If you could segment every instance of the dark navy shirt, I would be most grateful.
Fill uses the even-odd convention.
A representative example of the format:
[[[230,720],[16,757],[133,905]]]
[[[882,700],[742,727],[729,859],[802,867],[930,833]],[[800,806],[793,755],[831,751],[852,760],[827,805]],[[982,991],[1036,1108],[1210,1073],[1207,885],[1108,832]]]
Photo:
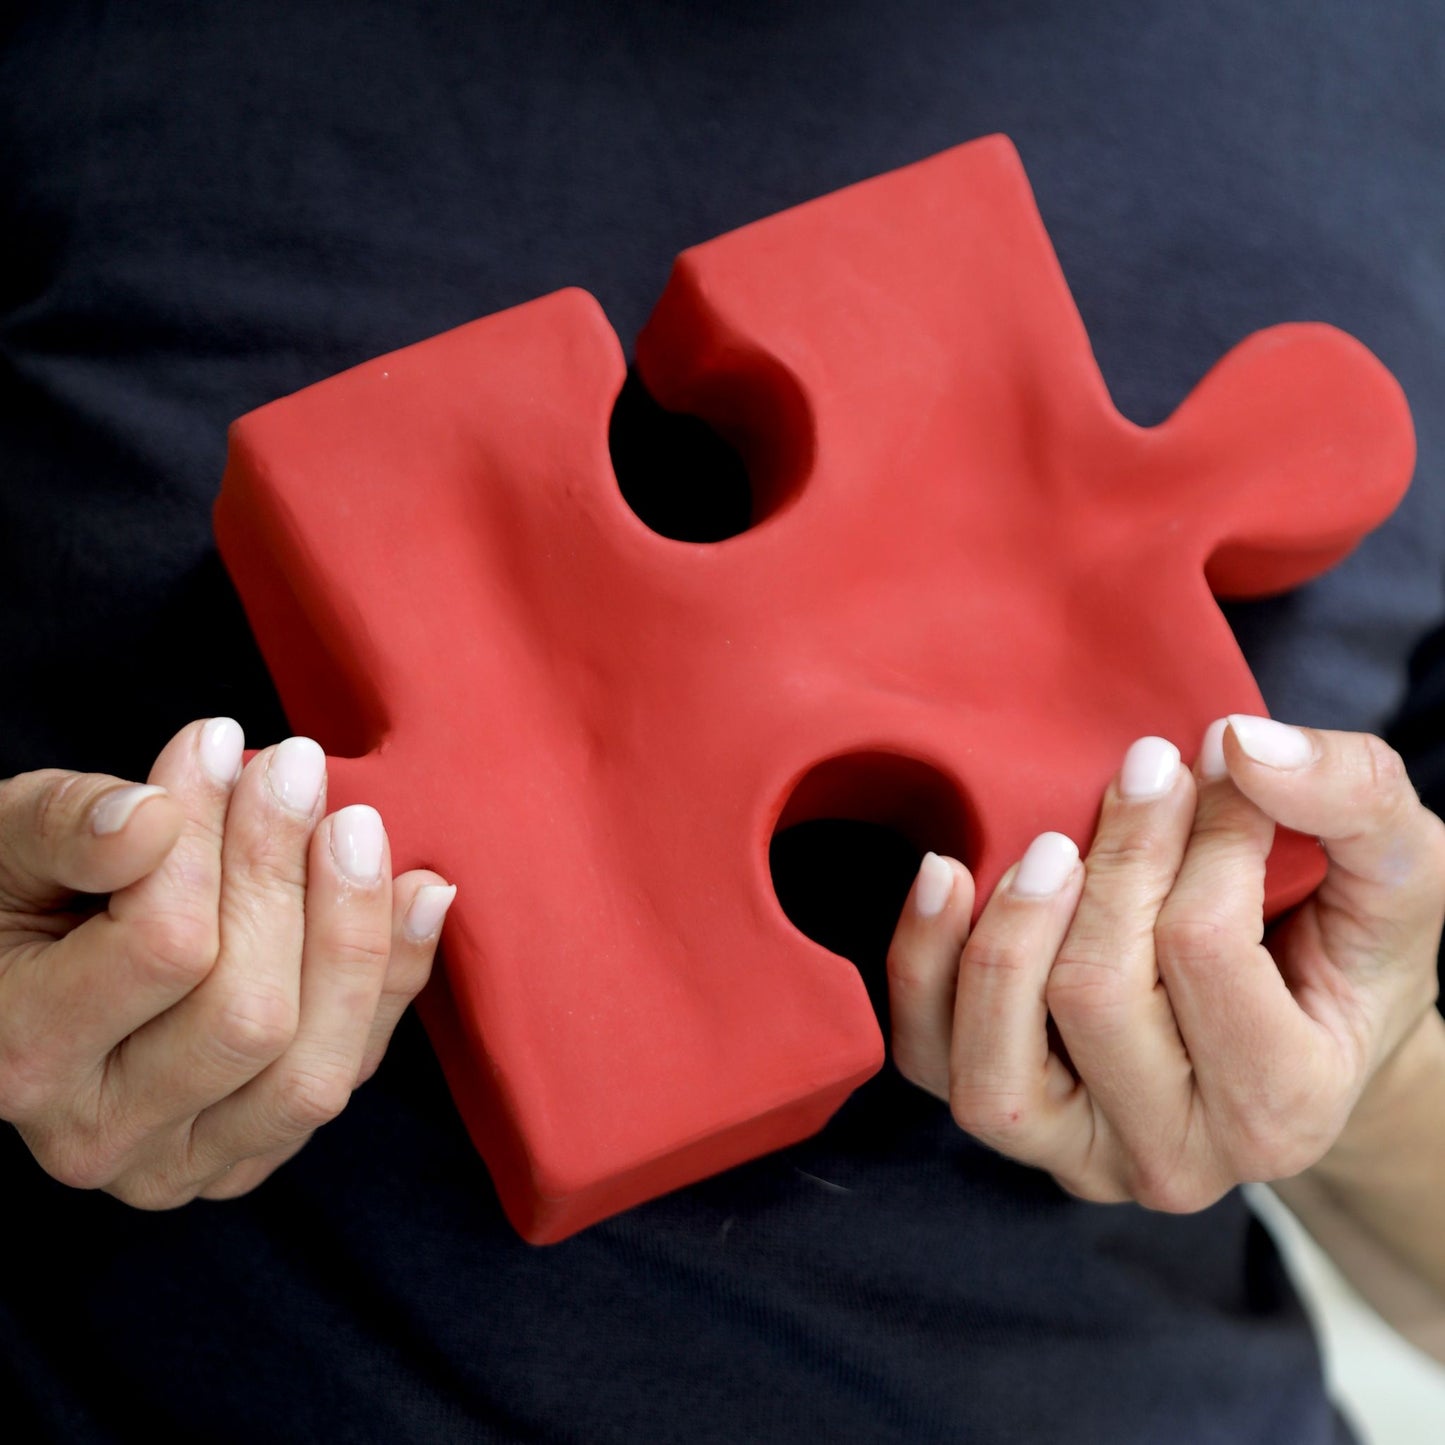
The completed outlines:
[[[1014,137],[1117,403],[1139,422],[1160,420],[1234,341],[1278,320],[1326,319],[1361,337],[1401,379],[1415,407],[1422,461],[1401,511],[1335,572],[1291,596],[1231,613],[1275,715],[1326,727],[1381,729],[1404,697],[1409,651],[1445,612],[1445,46],[1434,0],[1181,3],[1049,0],[482,4],[454,0],[239,0],[226,4],[50,1],[6,7],[0,63],[0,199],[9,251],[0,286],[0,775],[49,764],[142,777],[165,739],[193,717],[230,713],[263,745],[287,729],[209,535],[228,421],[256,405],[379,353],[567,284],[593,290],[629,346],[680,248],[800,201],[994,130]],[[12,1440],[122,1440],[165,1431],[189,1441],[898,1441],[1313,1445],[1342,1438],[1308,1327],[1271,1246],[1236,1195],[1189,1218],[1085,1204],[963,1137],[942,1106],[885,1069],[815,1138],[538,1250],[508,1229],[419,1028],[406,1024],[380,1072],[294,1162],[243,1201],[148,1215],[47,1180],[8,1128],[1,1131],[0,1418]],[[917,859],[905,843],[870,828],[820,825],[776,841],[778,892],[800,926],[856,960],[877,997],[885,942]],[[706,438],[675,434],[641,404],[620,419],[619,459],[694,447],[704,527],[730,464]],[[1441,696],[1436,648],[1423,656],[1406,730],[1428,771]]]

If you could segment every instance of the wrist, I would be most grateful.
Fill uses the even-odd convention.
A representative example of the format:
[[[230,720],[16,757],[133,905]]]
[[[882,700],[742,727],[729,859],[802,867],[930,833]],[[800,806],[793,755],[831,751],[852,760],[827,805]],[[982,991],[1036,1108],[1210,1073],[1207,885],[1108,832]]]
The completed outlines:
[[[1381,1169],[1398,1170],[1445,1152],[1445,1020],[1433,1005],[1370,1079],[1336,1142],[1308,1173],[1336,1195],[1347,1195],[1357,1188],[1378,1188]]]

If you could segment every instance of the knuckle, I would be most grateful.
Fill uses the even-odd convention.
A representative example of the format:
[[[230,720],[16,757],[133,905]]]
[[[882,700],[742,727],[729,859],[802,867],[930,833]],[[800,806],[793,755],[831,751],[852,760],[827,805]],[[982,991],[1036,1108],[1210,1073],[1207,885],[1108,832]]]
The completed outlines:
[[[238,1176],[234,1169],[214,1180],[199,1191],[199,1197],[213,1201],[226,1201],[238,1198],[254,1189],[259,1181],[242,1174]]]
[[[1054,1173],[1052,1177],[1062,1190],[1085,1203],[1112,1204],[1124,1202],[1130,1197],[1126,1191],[1102,1177],[1070,1173]]]
[[[903,1041],[895,1038],[892,1045],[893,1062],[896,1070],[907,1082],[917,1087],[923,1087],[923,1072],[915,1049]]]
[[[1240,1140],[1236,1145],[1230,1158],[1241,1183],[1270,1182],[1278,1179],[1291,1177],[1298,1171],[1284,1167],[1271,1148],[1255,1146],[1247,1141]]]
[[[297,1000],[278,992],[257,990],[235,994],[229,998],[216,1019],[213,1034],[216,1045],[224,1054],[244,1064],[262,1065],[279,1057],[295,1037],[299,1008]]]
[[[120,1162],[114,1154],[80,1132],[57,1130],[31,1142],[31,1150],[45,1172],[58,1182],[70,1188],[87,1191],[105,1188],[116,1176]]]
[[[1139,1161],[1132,1170],[1131,1191],[1137,1203],[1152,1211],[1180,1215],[1200,1212],[1216,1202],[1227,1190],[1203,1175],[1177,1165],[1164,1166]]]
[[[231,1201],[251,1193],[268,1178],[281,1161],[274,1163],[269,1159],[253,1157],[245,1160],[237,1160],[227,1167],[225,1172],[214,1178],[197,1191],[199,1197],[214,1201]]]
[[[1193,821],[1190,846],[1195,849],[1206,847],[1219,857],[1213,866],[1221,871],[1238,867],[1235,855],[1242,849],[1267,849],[1274,826],[1273,822],[1258,812],[1241,814],[1233,803],[1217,796],[1206,806],[1200,808]]]
[[[306,879],[304,840],[298,841],[288,848],[275,840],[269,840],[263,845],[255,848],[248,859],[247,866],[254,884],[265,894],[293,895],[304,891]]]
[[[1421,807],[1423,833],[1421,850],[1427,875],[1435,883],[1437,890],[1445,876],[1445,821],[1434,812]]]
[[[1126,874],[1157,871],[1163,862],[1162,841],[1155,831],[1145,827],[1134,826],[1117,831],[1102,830],[1097,836],[1086,860],[1086,865],[1091,881]]]
[[[46,783],[35,796],[32,826],[37,836],[52,840],[66,831],[70,823],[70,795],[84,775],[57,769],[46,769],[28,775],[31,780],[41,779]]]
[[[1016,973],[1026,966],[1026,956],[1020,948],[1008,946],[1004,941],[987,933],[971,937],[962,954],[963,965],[982,973]]]
[[[1352,811],[1371,826],[1385,824],[1419,807],[1419,800],[1401,755],[1383,739],[1371,734],[1362,734],[1361,754],[1354,760],[1353,774],[1347,787]]]
[[[56,1152],[37,1153],[36,1157],[47,1174],[59,1183],[69,1188],[85,1191],[100,1189],[108,1182],[99,1166],[80,1153]]]
[[[386,970],[391,951],[391,940],[384,923],[380,926],[360,920],[336,925],[326,940],[327,951],[336,962],[348,968],[368,973],[379,973]]]
[[[992,1090],[966,1085],[955,1085],[950,1092],[949,1100],[951,1115],[960,1129],[1006,1154],[1013,1154],[1022,1148],[1029,1134],[1029,1117],[1025,1099],[1015,1092],[1004,1090]]]
[[[892,985],[905,991],[915,991],[922,985],[921,973],[917,966],[915,954],[895,943],[888,950],[885,961],[886,974]]]
[[[1184,967],[1214,964],[1227,955],[1234,941],[1232,931],[1220,920],[1204,915],[1167,915],[1160,916],[1155,929],[1156,950],[1161,957]]]
[[[399,950],[389,961],[383,990],[391,995],[409,1000],[415,998],[427,984],[431,975],[434,961],[432,953],[417,953]],[[920,985],[913,979],[907,987],[916,989]]]
[[[1413,792],[1403,759],[1397,751],[1380,737],[1367,733],[1364,745],[1364,769],[1366,784],[1372,796],[1378,799],[1390,797],[1398,793],[1402,786]]]
[[[1324,1154],[1338,1129],[1321,1123],[1317,1106],[1305,1098],[1281,1099],[1270,1107],[1248,1110],[1233,1120],[1231,1161],[1241,1180],[1266,1182],[1295,1176],[1311,1166]]]
[[[8,1048],[0,1062],[0,1117],[12,1123],[20,1123],[37,1117],[46,1111],[52,1102],[55,1084],[42,1050],[33,1043]]]
[[[358,1072],[354,1087],[359,1088],[373,1078],[379,1069],[385,1054],[384,1046],[369,1049]]]
[[[192,913],[164,911],[151,914],[137,923],[138,942],[151,973],[158,981],[194,986],[210,972],[219,954],[219,929],[216,917]]]
[[[1125,981],[1119,969],[1108,961],[1080,956],[1061,957],[1056,963],[1045,986],[1046,1007],[1054,1016],[1101,1023],[1107,1022],[1119,1013],[1125,1002]]]
[[[277,1110],[280,1126],[288,1137],[303,1136],[334,1119],[343,1111],[351,1096],[353,1081],[349,1075],[333,1069],[319,1070],[298,1070],[290,1070],[280,1084]]]
[[[120,1177],[105,1186],[105,1192],[132,1208],[148,1212],[160,1212],[175,1209],[191,1201],[196,1193],[194,1185],[174,1180],[162,1171],[137,1171]]]
[[[35,881],[33,873],[37,843],[42,851],[53,849],[65,827],[66,798],[81,775],[51,768],[13,776],[0,782],[0,907],[29,912]]]
[[[1284,1138],[1276,1136],[1271,1139],[1242,1143],[1235,1155],[1236,1168],[1242,1182],[1270,1182],[1291,1178],[1305,1171],[1323,1155],[1324,1147],[1315,1148],[1302,1137]]]
[[[950,1080],[947,1060],[931,1056],[930,1052],[915,1041],[896,1037],[892,1042],[892,1054],[894,1065],[899,1075],[912,1085],[945,1102],[949,1099]]]

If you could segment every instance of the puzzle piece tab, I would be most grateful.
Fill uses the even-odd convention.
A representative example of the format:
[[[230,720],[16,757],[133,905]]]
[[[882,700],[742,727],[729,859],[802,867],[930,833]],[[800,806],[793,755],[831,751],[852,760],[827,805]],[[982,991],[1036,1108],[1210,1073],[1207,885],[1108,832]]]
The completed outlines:
[[[982,899],[1037,832],[1056,828],[1088,843],[1102,790],[1134,737],[1153,731],[1191,750],[1213,717],[1263,705],[1212,594],[1248,596],[1294,586],[1340,558],[1398,502],[1414,463],[1411,423],[1398,385],[1364,347],[1326,326],[1286,325],[1250,337],[1222,360],[1166,423],[1141,429],[1113,409],[1012,145],[992,136],[772,217],[683,253],[637,352],[645,385],[665,406],[703,415],[742,449],[756,492],[755,526],[721,543],[689,544],[655,535],[625,505],[608,459],[608,421],[626,369],[616,334],[585,292],[558,292],[373,361],[239,420],[216,516],[218,538],[292,721],[332,753],[330,806],[369,800],[388,822],[396,870],[429,865],[461,885],[424,1015],[463,1116],[518,1230],[539,1243],[810,1133],[882,1062],[883,1043],[857,971],[792,928],[769,883],[768,843],[780,824],[829,815],[881,820],[975,868]],[[1318,846],[1296,837],[1277,844],[1269,884],[1273,912],[1301,898],[1321,877]]]

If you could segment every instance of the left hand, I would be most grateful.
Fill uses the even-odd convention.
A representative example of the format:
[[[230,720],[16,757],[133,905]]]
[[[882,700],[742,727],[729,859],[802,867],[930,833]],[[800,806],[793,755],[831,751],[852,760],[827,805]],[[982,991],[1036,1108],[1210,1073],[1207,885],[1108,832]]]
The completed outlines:
[[[1088,860],[1061,834],[1043,834],[1002,880],[970,933],[974,886],[962,864],[928,855],[895,932],[888,959],[895,1063],[908,1079],[948,1102],[960,1127],[1015,1160],[1047,1170],[1068,1191],[1096,1202],[1128,1200],[1175,1213],[1203,1209],[1240,1182],[1287,1178],[1317,1163],[1335,1143],[1373,1079],[1429,1012],[1436,993],[1436,950],[1445,913],[1445,824],[1422,806],[1397,755],[1376,737],[1290,728],[1264,719],[1235,718],[1209,728],[1192,775],[1171,744],[1151,737],[1135,743],[1107,793]],[[1321,838],[1330,864],[1321,888],[1263,939],[1263,870],[1276,822]]]

